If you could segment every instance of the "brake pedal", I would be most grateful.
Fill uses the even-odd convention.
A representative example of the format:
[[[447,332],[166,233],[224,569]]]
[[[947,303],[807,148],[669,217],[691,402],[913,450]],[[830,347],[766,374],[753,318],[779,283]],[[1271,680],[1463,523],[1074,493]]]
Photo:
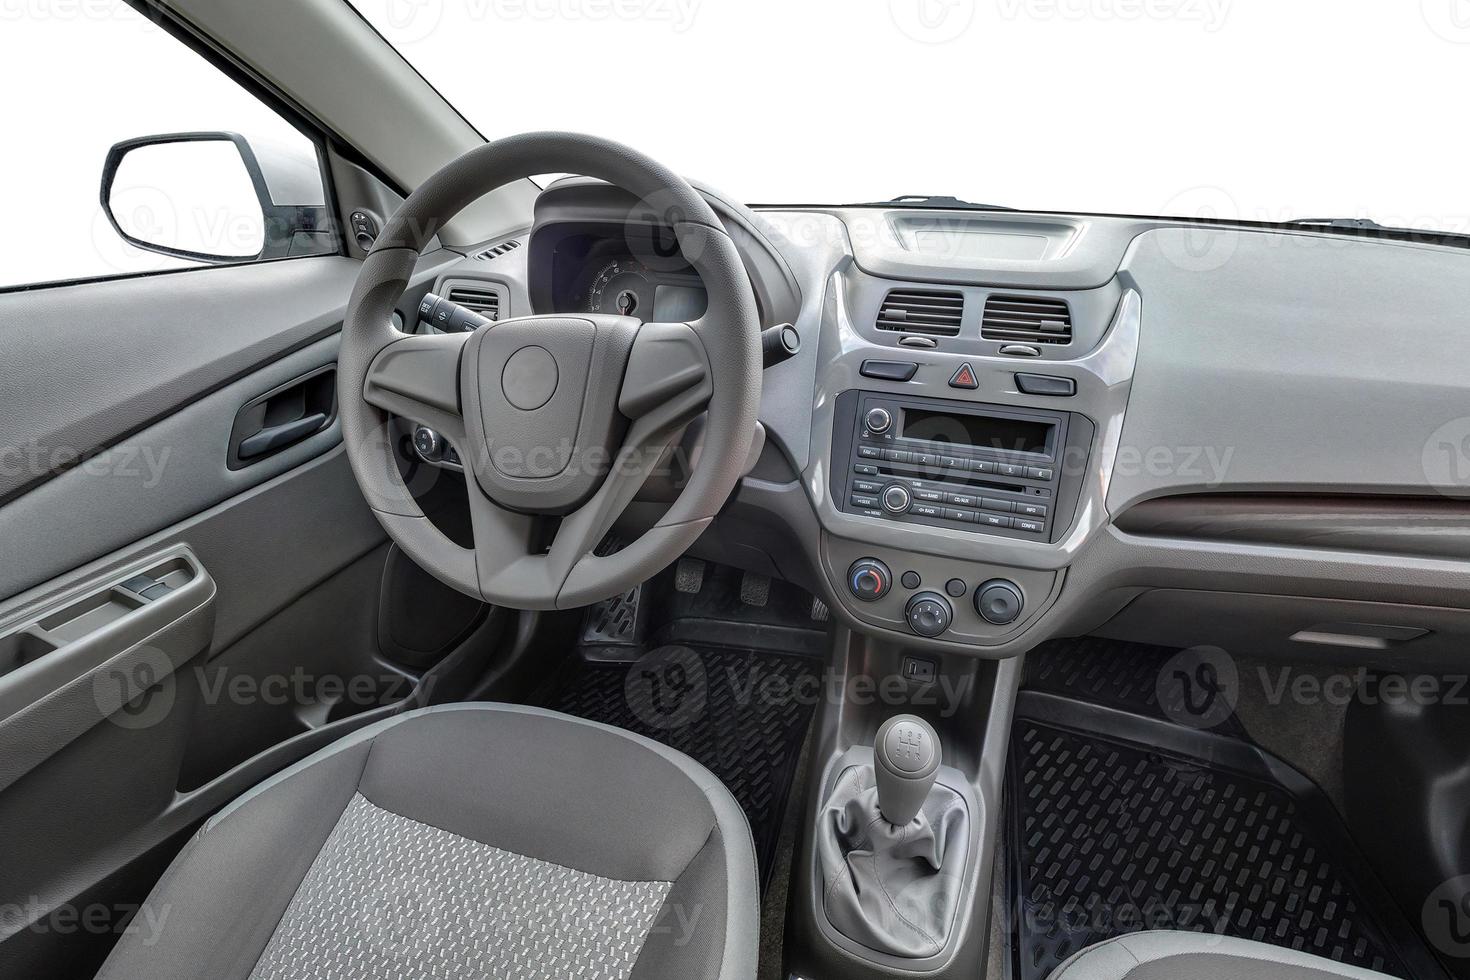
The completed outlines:
[[[771,581],[768,576],[747,571],[742,574],[740,592],[740,597],[743,604],[759,607],[765,607],[769,600]]]

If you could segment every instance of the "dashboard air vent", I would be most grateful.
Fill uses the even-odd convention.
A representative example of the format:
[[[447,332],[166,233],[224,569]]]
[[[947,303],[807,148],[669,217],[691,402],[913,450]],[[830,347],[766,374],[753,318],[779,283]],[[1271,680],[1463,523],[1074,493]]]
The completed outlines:
[[[993,295],[988,298],[983,314],[981,335],[982,339],[1003,342],[1041,344],[1069,344],[1072,338],[1072,319],[1068,304],[1063,300],[1049,298]]]
[[[449,291],[447,298],[449,302],[462,306],[491,320],[497,320],[500,307],[499,293],[490,287],[453,286]]]
[[[474,256],[474,259],[481,261],[488,261],[514,250],[520,247],[520,242],[516,240],[510,240],[492,247]]]
[[[892,289],[887,295],[880,308],[876,322],[877,329],[940,336],[954,336],[959,335],[965,298],[961,292],[911,289]]]

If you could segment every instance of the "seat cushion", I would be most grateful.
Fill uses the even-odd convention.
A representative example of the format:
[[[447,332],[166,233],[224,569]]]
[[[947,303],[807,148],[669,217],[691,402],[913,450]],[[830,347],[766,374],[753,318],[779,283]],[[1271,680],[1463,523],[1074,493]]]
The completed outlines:
[[[1152,931],[1127,935],[1094,945],[1073,956],[1054,971],[1048,980],[1245,980],[1388,980],[1385,975],[1280,947],[1207,933]]]
[[[99,975],[107,980],[342,978],[600,978],[634,980],[653,977],[746,978],[756,974],[758,895],[753,846],[743,812],[711,773],[676,751],[622,730],[538,709],[474,703],[407,713],[348,737],[254,789],[208,822],[175,861],[147,901],[153,932],[125,935]]]

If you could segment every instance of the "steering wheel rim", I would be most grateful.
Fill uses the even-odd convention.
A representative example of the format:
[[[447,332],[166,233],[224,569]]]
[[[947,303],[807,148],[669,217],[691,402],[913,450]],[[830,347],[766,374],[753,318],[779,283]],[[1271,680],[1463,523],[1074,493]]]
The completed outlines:
[[[430,177],[391,217],[360,271],[347,308],[338,361],[339,408],[346,451],[363,496],[390,537],[420,566],[453,588],[489,603],[525,609],[573,608],[614,596],[649,578],[680,556],[708,526],[740,479],[757,417],[761,386],[759,323],[754,293],[737,249],[707,202],[677,174],[628,147],[595,137],[565,133],[530,133],[479,146]],[[523,317],[493,323],[470,334],[411,335],[393,328],[392,316],[423,249],[446,221],[483,195],[517,179],[552,172],[578,173],[608,181],[634,194],[638,219],[651,215],[672,228],[684,257],[700,275],[709,298],[706,314],[691,323],[640,324],[627,317],[567,314]],[[450,540],[423,514],[398,469],[388,425],[392,414],[428,425],[446,435],[464,462],[475,543],[467,549]],[[611,556],[592,553],[691,419],[707,411],[704,446],[679,497],[652,528]],[[571,444],[553,446],[542,470],[508,471],[505,440],[535,443],[568,430],[569,404],[580,394]],[[546,495],[562,518],[548,549],[537,548],[534,533],[539,508],[525,506],[539,483],[560,488]],[[515,382],[528,360],[542,377],[549,356],[552,394],[544,405],[529,409]],[[614,447],[599,469],[590,448]],[[547,355],[515,357],[533,345]]]

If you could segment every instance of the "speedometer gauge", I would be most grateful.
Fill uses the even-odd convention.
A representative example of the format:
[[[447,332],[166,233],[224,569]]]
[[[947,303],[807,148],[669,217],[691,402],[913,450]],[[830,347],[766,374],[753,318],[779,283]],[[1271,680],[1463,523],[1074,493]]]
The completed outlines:
[[[613,260],[597,272],[588,289],[586,312],[645,317],[652,309],[654,300],[654,286],[651,280],[652,273],[643,263],[631,258]]]

